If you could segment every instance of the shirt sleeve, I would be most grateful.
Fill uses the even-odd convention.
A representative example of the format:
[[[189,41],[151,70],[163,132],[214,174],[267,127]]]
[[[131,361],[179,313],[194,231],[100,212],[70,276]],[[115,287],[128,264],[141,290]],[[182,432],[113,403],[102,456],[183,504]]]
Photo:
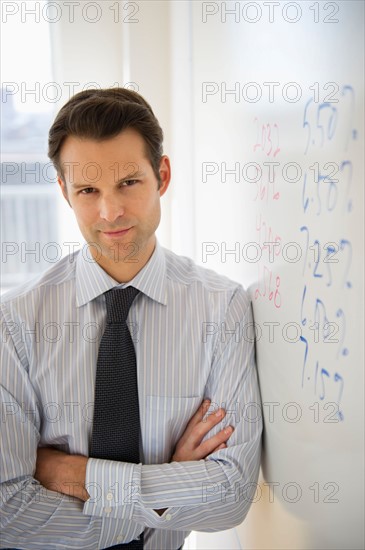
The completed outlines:
[[[262,409],[255,362],[254,335],[251,305],[242,287],[238,287],[231,300],[215,347],[211,370],[203,396],[211,399],[211,408],[223,407],[227,413],[222,422],[207,434],[206,439],[222,429],[222,425],[231,425],[235,428],[226,448],[212,454],[204,460],[150,465],[138,465],[95,459],[88,460],[86,484],[96,482],[99,490],[98,498],[91,499],[84,504],[84,514],[108,515],[117,518],[125,517],[150,527],[162,529],[216,531],[230,528],[242,522],[247,513],[255,495],[260,464],[262,423]],[[168,508],[160,517],[155,510],[164,508]]]
[[[86,549],[93,548],[100,535],[101,529],[101,519],[87,517],[82,513],[83,503],[78,499],[66,496],[54,491],[47,490],[34,478],[37,449],[40,438],[40,429],[41,421],[37,396],[28,379],[26,353],[16,324],[12,321],[5,322],[1,315],[1,370],[0,391],[1,413],[0,507],[1,513],[1,548],[24,548],[36,550],[40,548],[68,549]]]

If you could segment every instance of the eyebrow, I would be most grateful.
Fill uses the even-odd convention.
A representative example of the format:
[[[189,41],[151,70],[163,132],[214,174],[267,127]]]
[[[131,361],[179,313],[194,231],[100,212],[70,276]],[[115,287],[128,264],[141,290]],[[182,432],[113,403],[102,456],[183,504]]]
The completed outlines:
[[[122,178],[115,182],[115,185],[118,185],[126,181],[140,177],[144,177],[146,175],[144,172],[138,171],[133,173],[132,173]],[[73,189],[77,189],[89,187],[93,187],[94,182],[87,182],[83,183],[72,183],[70,184]]]

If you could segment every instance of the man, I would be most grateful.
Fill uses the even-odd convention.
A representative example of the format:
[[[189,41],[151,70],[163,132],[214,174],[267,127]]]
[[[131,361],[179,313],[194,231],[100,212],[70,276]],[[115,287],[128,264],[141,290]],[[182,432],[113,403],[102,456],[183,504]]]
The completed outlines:
[[[154,236],[160,220],[160,198],[167,190],[171,175],[169,158],[162,152],[163,133],[148,103],[137,93],[124,89],[88,90],[73,97],[59,112],[49,134],[49,155],[56,168],[61,191],[74,212],[87,246],[63,259],[37,279],[7,294],[3,300],[2,390],[3,409],[2,518],[2,548],[51,549],[141,548],[159,550],[180,548],[190,530],[217,531],[233,527],[244,520],[255,492],[259,468],[262,424],[252,338],[247,337],[252,322],[250,300],[241,286],[161,247]],[[128,291],[137,293],[128,310],[128,331],[114,338],[115,347],[125,338],[133,340],[132,352],[117,352],[117,377],[132,362],[138,386],[137,413],[130,412],[132,394],[120,399],[127,381],[107,389],[101,384],[114,385],[114,375],[107,374],[103,383],[97,377],[114,362],[110,353],[106,361],[102,344],[110,324],[108,296]],[[136,460],[116,459],[113,452],[135,421],[141,434]],[[129,433],[120,452],[129,447]],[[127,427],[118,432],[118,426],[125,421]]]

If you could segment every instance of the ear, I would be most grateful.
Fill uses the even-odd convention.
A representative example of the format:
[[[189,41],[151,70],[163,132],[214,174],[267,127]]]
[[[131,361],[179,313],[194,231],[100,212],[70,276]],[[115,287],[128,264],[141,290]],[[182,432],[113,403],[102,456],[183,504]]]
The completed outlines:
[[[163,155],[160,162],[159,174],[160,174],[161,185],[159,189],[159,193],[161,197],[166,191],[169,185],[171,178],[171,169],[169,157],[165,155]]]
[[[69,200],[68,195],[66,184],[58,175],[57,180],[57,181],[61,189],[61,191],[65,199],[71,208],[73,208],[72,207]]]

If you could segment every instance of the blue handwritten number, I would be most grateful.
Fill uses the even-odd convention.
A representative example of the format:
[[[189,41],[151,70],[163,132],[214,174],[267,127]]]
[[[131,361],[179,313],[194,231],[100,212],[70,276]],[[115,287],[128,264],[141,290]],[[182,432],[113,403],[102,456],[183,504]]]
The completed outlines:
[[[328,330],[324,327],[330,327],[326,311],[326,308],[323,302],[318,297],[316,300],[314,315],[314,319],[315,323],[318,323],[318,328],[322,328],[322,332],[323,340],[325,340],[329,337]],[[321,323],[321,310],[323,314],[323,323]]]
[[[332,211],[335,207],[337,202],[337,188],[336,184],[334,180],[330,179],[330,183],[328,188],[327,199],[327,209],[328,211]]]
[[[344,416],[341,410],[340,409],[340,402],[342,398],[342,395],[344,386],[344,382],[342,376],[337,373],[335,373],[334,378],[335,382],[340,382],[340,387],[338,401],[338,416],[341,422],[342,421],[344,420]]]
[[[305,198],[306,187],[307,181],[307,173],[305,173],[304,178],[303,184],[302,199],[302,204],[304,212],[305,213],[308,207],[309,199],[310,198]]]
[[[308,353],[308,343],[306,339],[302,336],[300,336],[300,341],[302,341],[305,345],[305,349],[303,366],[302,373],[302,388],[304,384],[304,378],[306,365]]]
[[[348,160],[346,160],[341,163],[340,167],[340,171],[343,172],[347,167],[348,169],[347,183],[346,190],[346,194],[345,199],[344,210],[350,212],[352,209],[352,201],[349,195],[350,195],[350,190],[352,182],[353,169],[352,162]]]
[[[353,125],[355,106],[355,93],[353,87],[349,85],[344,85],[342,88],[342,94],[343,98],[349,92],[351,97],[350,102],[350,110],[351,112],[349,118],[348,116],[349,124],[349,128],[347,134],[347,138],[345,148],[346,152],[348,149],[349,143],[351,139],[352,135],[355,139],[356,133],[356,132],[352,125]]]
[[[311,128],[309,123],[307,119],[307,111],[310,104],[312,103],[313,99],[311,98],[307,103],[305,106],[304,111],[304,117],[303,124],[303,128],[308,128],[308,137],[306,147],[304,154],[308,154],[307,153],[309,147],[311,136]]]
[[[321,371],[321,372],[322,392],[320,396],[319,394],[319,397],[322,401],[325,397],[325,388],[324,379],[324,375],[328,377],[329,379],[330,375],[329,373],[326,369],[322,368]]]
[[[306,226],[302,226],[300,229],[301,232],[306,231],[307,233],[306,249],[305,254],[303,266],[303,274],[305,273],[307,258],[308,252],[309,236],[309,232],[307,227]]]
[[[301,310],[301,322],[303,326],[305,326],[307,321],[308,320],[304,317],[303,316],[303,307],[306,294],[306,292],[307,288],[305,284],[302,297]]]
[[[345,338],[346,330],[346,320],[345,315],[342,309],[338,309],[336,313],[336,317],[340,319],[341,319],[342,324],[341,337],[337,353],[337,358],[339,358],[340,354],[346,356],[350,353],[349,352],[348,348],[344,347],[343,344]]]
[[[321,213],[321,205],[320,190],[319,186],[320,186],[321,181],[325,179],[327,177],[320,174],[319,175],[316,188],[317,188],[317,192],[318,206],[317,215],[320,215]]]
[[[331,286],[332,284],[332,273],[330,265],[333,263],[333,260],[330,260],[330,256],[336,253],[337,252],[335,248],[331,243],[327,247],[327,254],[324,259],[324,264],[325,262],[328,270],[328,279],[327,286]]]
[[[340,249],[344,251],[346,247],[348,251],[348,259],[345,271],[343,282],[343,286],[347,287],[348,288],[352,288],[352,284],[348,277],[349,272],[352,261],[352,247],[351,242],[345,239],[340,240]]]
[[[316,277],[323,277],[323,274],[317,273],[318,267],[320,260],[321,256],[320,249],[320,244],[318,240],[315,240],[313,244],[318,245],[318,257],[316,262],[316,257],[315,260],[315,266],[313,272],[313,276]]]

